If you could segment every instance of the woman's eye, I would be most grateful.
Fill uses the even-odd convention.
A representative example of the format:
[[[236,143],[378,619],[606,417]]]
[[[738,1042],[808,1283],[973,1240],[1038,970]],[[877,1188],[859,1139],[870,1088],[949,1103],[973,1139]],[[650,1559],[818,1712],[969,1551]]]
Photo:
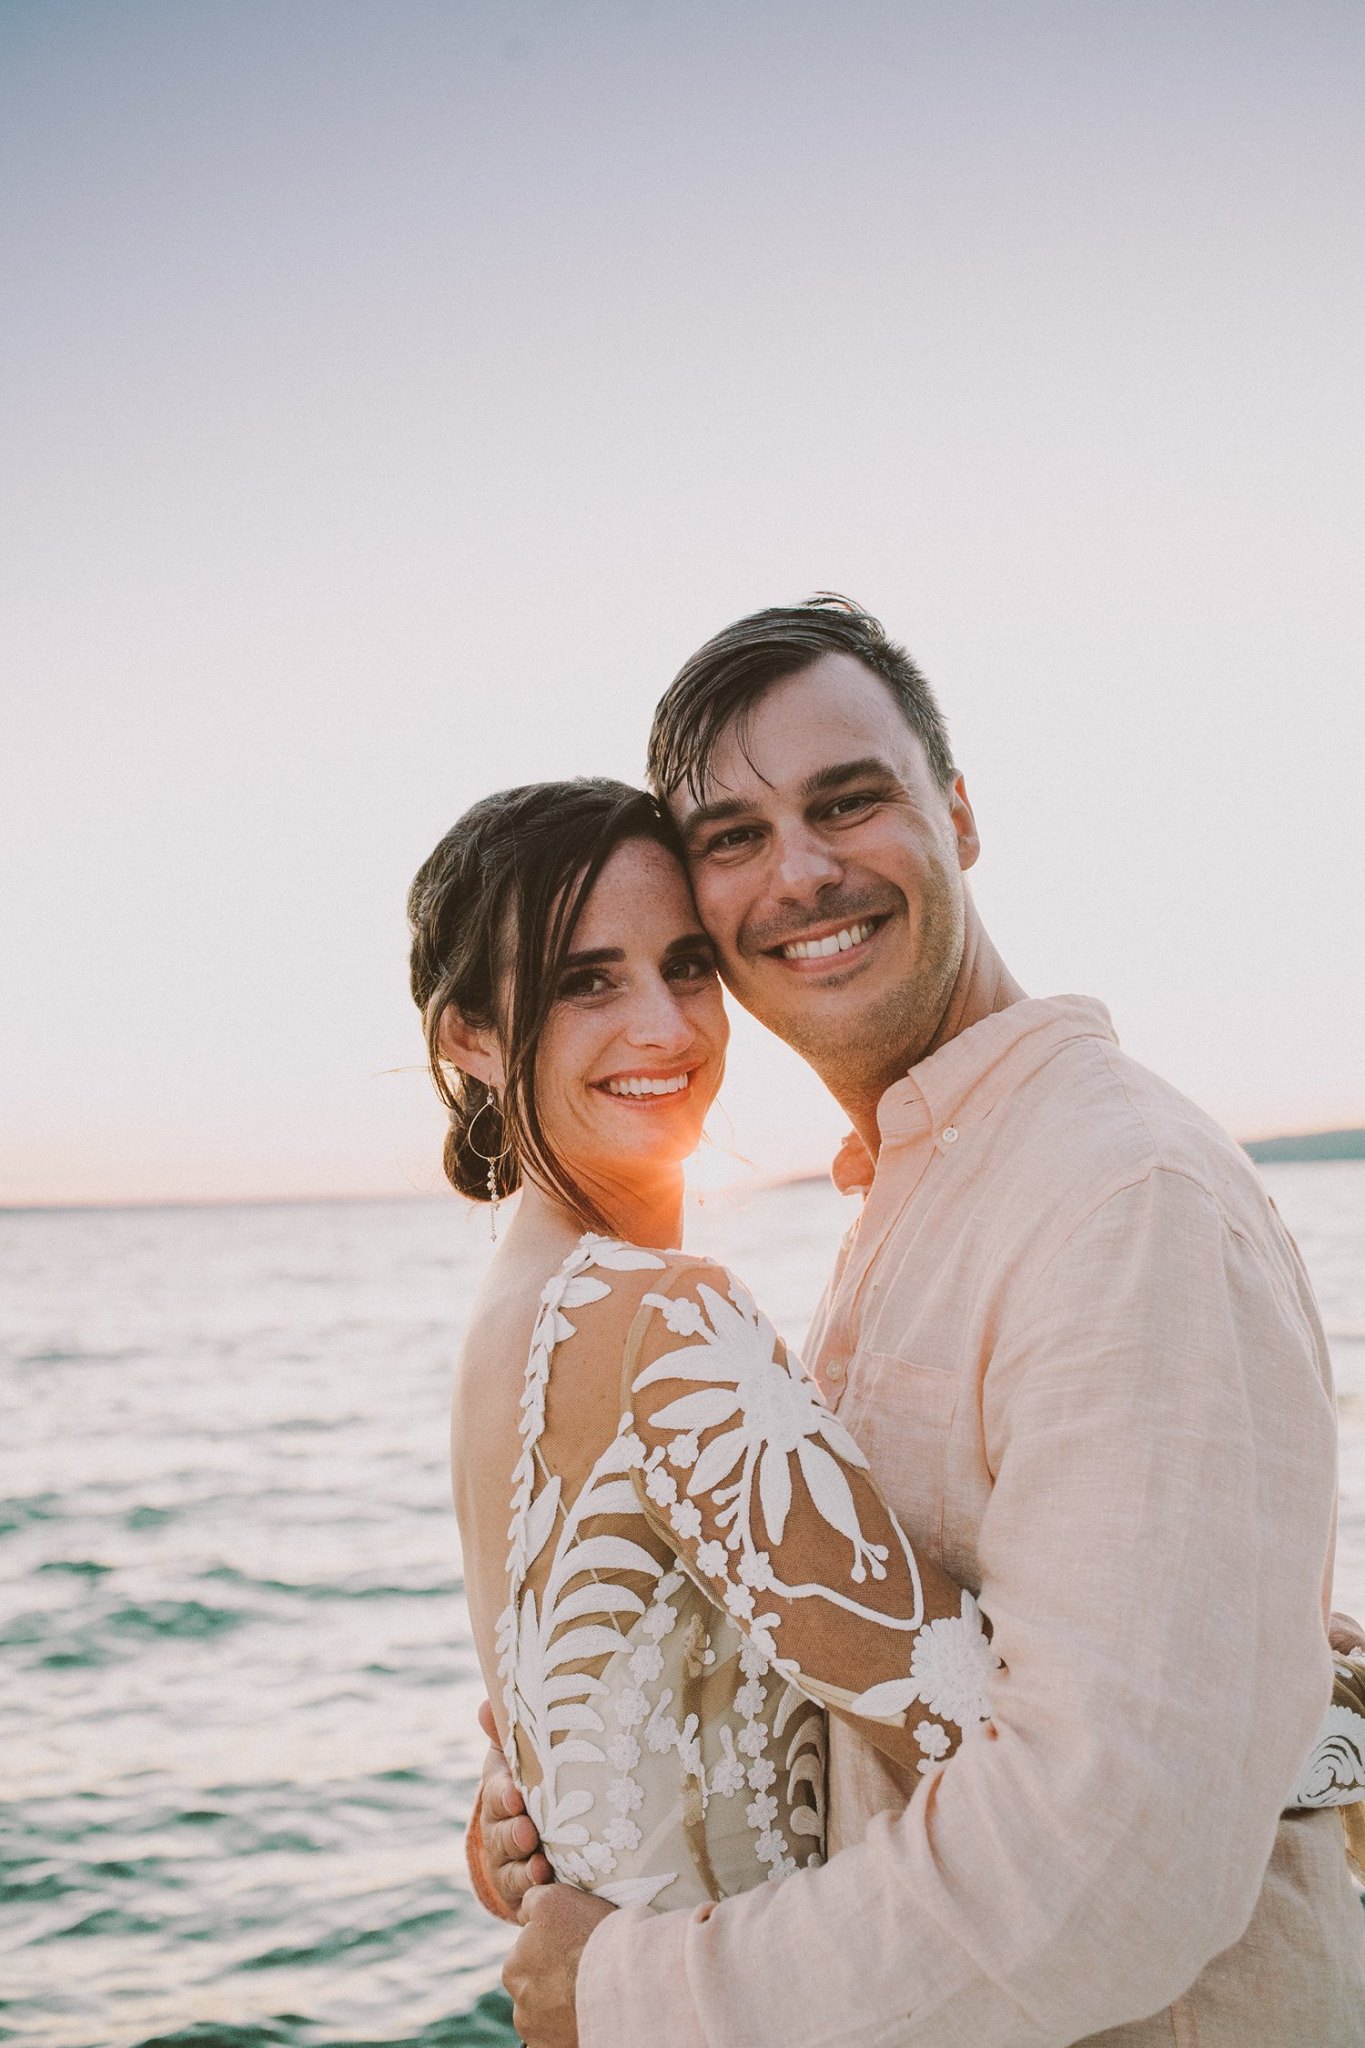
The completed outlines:
[[[560,983],[559,996],[561,1000],[595,996],[607,992],[611,985],[609,978],[603,971],[585,968],[568,973]]]
[[[683,982],[701,982],[713,978],[717,971],[714,958],[707,953],[680,957],[671,963],[668,972],[671,979]]]

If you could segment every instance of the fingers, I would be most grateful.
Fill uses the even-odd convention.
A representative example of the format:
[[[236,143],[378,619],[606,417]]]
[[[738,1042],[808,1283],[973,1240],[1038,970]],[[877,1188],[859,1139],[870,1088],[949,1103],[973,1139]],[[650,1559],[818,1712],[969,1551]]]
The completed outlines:
[[[501,1751],[501,1742],[491,1702],[484,1698],[479,1707],[477,1716],[480,1727],[492,1745]]]
[[[533,1821],[523,1813],[504,1819],[490,1821],[485,1812],[484,1825],[484,1838],[489,1857],[496,1862],[510,1861],[523,1862],[540,1847],[538,1832]]]
[[[486,1700],[479,1710],[480,1724],[490,1736],[490,1745],[483,1764],[480,1819],[486,1873],[497,1894],[512,1914],[518,1913],[523,1898],[531,1887],[553,1885],[555,1875],[541,1848],[537,1828],[526,1812],[525,1802],[512,1777],[498,1739],[491,1707]]]
[[[483,1781],[483,1807],[486,1817],[496,1821],[504,1821],[525,1813],[524,1801],[499,1752],[490,1751],[484,1768]],[[498,1760],[495,1766],[493,1759],[496,1754]]]
[[[1335,1612],[1330,1616],[1329,1637],[1332,1649],[1346,1656],[1354,1651],[1365,1647],[1365,1634],[1360,1623],[1351,1616],[1340,1612]]]
[[[493,1884],[503,1902],[514,1914],[518,1912],[526,1893],[534,1886],[553,1886],[553,1873],[539,1845],[539,1839],[533,1823],[525,1815],[516,1819],[487,1826],[484,1830],[487,1867]]]
[[[538,1849],[524,1866],[530,1886],[541,1889],[553,1888],[557,1882],[553,1868],[542,1851]]]
[[[511,1912],[516,1915],[528,1888],[553,1884],[555,1874],[542,1851],[535,1822],[525,1813],[523,1800],[509,1776],[486,1779],[481,1821],[486,1871],[499,1897]]]

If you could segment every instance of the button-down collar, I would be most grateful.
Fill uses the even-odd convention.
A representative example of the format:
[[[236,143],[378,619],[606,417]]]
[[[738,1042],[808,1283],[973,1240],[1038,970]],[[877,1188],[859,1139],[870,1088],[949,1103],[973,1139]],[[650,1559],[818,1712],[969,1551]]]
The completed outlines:
[[[896,1146],[931,1136],[939,1139],[950,1129],[959,1134],[988,1115],[998,1102],[1055,1054],[1061,1045],[1076,1037],[1116,1037],[1107,1008],[1095,999],[1072,994],[1049,998],[1025,998],[979,1021],[916,1064],[903,1079],[889,1086],[878,1104],[877,1120],[883,1146]],[[843,1194],[868,1190],[874,1178],[874,1163],[857,1132],[848,1132],[831,1166],[835,1184]]]

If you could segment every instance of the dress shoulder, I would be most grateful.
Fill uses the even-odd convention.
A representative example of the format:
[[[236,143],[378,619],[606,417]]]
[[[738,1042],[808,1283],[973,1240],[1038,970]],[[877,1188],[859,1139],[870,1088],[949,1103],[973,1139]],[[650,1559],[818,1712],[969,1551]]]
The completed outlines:
[[[533,1430],[539,1451],[570,1488],[586,1477],[595,1459],[616,1433],[621,1415],[619,1393],[623,1352],[644,1293],[667,1284],[692,1261],[682,1252],[661,1252],[590,1234],[585,1235],[544,1288],[531,1342],[522,1401],[522,1439]]]

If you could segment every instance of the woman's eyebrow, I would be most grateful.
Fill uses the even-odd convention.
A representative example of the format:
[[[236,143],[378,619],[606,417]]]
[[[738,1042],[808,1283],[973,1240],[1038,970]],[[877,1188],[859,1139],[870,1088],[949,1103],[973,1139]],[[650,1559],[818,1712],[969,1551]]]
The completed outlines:
[[[600,948],[571,952],[564,957],[563,968],[570,969],[586,966],[606,964],[618,964],[625,960],[625,951],[620,948]]]
[[[709,951],[713,950],[713,942],[703,931],[698,930],[682,935],[673,941],[665,948],[664,957],[669,958],[680,952],[694,949],[700,946]]]

